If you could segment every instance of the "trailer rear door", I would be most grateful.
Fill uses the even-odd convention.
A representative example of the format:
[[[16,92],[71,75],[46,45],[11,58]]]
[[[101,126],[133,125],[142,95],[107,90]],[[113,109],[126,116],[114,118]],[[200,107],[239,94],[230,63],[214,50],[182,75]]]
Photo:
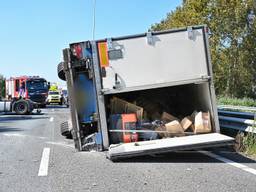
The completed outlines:
[[[109,147],[108,158],[114,160],[121,158],[140,156],[152,154],[159,154],[173,151],[184,150],[198,149],[202,148],[213,147],[221,146],[229,144],[233,144],[234,140],[233,138],[217,133],[206,134],[196,135],[181,137],[168,138],[149,141],[144,141],[132,143],[120,144],[116,145],[112,145]]]
[[[102,79],[103,87],[107,92],[115,89],[116,81],[119,81],[120,88],[124,90],[129,88],[142,87],[169,83],[196,80],[205,80],[211,75],[208,70],[207,58],[204,27],[200,27],[191,31],[187,30],[182,30],[166,32],[153,33],[149,35],[141,36],[135,36],[113,39],[109,42],[105,42],[108,46],[108,57],[100,57],[100,63],[107,73]],[[100,55],[104,55],[103,53],[105,50],[102,43],[99,43],[98,46]]]

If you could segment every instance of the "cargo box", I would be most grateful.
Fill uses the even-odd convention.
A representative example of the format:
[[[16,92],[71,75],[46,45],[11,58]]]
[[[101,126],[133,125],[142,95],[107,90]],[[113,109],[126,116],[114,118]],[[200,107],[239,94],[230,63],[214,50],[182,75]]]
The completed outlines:
[[[88,135],[95,134],[95,146],[103,150],[108,150],[108,158],[113,159],[180,150],[194,149],[232,144],[233,139],[220,133],[216,106],[214,89],[208,44],[207,26],[195,26],[186,28],[157,32],[150,32],[142,34],[115,38],[110,38],[94,41],[89,41],[70,44],[69,48],[63,50],[64,60],[62,70],[59,74],[65,73],[68,87],[72,121],[72,130],[75,146],[79,150],[88,150],[88,145],[92,140],[88,139]],[[127,117],[124,124],[124,114],[130,114],[127,116],[136,116],[136,127]],[[182,120],[186,117],[195,118]],[[112,137],[114,134],[119,137]],[[206,119],[208,124],[205,124]]]

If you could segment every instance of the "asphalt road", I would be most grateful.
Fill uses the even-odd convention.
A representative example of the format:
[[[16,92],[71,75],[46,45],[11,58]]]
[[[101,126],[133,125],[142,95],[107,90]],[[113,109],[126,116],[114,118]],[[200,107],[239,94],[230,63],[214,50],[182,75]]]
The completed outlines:
[[[61,136],[59,130],[59,124],[69,118],[69,109],[51,107],[43,110],[43,115],[16,116],[18,115],[0,115],[0,192],[7,192],[11,191],[18,192],[75,191],[109,191],[113,192],[118,191],[214,191],[256,191],[256,165],[255,161],[246,158],[226,148],[213,149],[212,154],[218,154],[220,158],[227,158],[223,162],[196,151],[186,152],[171,153],[159,156],[149,156],[125,160],[121,162],[114,163],[105,158],[105,152],[76,152],[73,146],[72,140],[68,140]],[[47,151],[49,152],[49,163],[41,167],[42,162],[47,162],[47,155],[41,155]],[[37,176],[43,172],[46,176]]]

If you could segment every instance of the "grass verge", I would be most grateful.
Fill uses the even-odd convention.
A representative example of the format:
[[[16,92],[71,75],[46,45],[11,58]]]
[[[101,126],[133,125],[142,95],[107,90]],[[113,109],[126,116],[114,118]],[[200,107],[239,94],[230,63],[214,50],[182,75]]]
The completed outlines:
[[[246,156],[251,157],[256,160],[256,134],[254,133],[253,132],[256,128],[256,122],[255,119],[252,128],[252,132],[248,132],[248,133],[241,132],[237,134],[236,139],[236,144],[235,146],[236,150],[242,153]]]
[[[244,146],[245,152],[247,155],[251,155],[256,156],[256,134],[254,133],[253,133],[256,129],[256,117],[254,117],[254,121],[252,127],[252,132],[250,132],[245,136],[243,140],[243,144]]]
[[[256,107],[256,100],[249,98],[243,98],[241,99],[237,98],[233,98],[220,96],[217,98],[218,104],[219,105],[228,105],[239,106]]]
[[[252,156],[256,156],[256,134],[250,133],[249,133],[243,138],[243,142],[244,150],[243,152],[247,155]]]

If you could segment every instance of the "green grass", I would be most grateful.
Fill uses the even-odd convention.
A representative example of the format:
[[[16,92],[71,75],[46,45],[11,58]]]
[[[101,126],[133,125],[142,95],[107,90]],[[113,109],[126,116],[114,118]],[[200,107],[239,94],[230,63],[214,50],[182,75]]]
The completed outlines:
[[[249,155],[256,155],[256,134],[252,132],[251,134],[251,132],[247,134],[243,140],[243,144],[245,147],[245,153]],[[254,116],[254,120],[252,125],[252,129],[254,129],[251,131],[255,131],[256,127],[256,119]]]
[[[218,105],[227,105],[240,106],[255,107],[256,107],[256,100],[249,98],[241,98],[243,99],[236,98],[222,97],[218,97],[217,102],[218,100]]]
[[[250,133],[248,133],[243,139],[244,152],[248,155],[256,155],[256,134]]]
[[[256,157],[256,134],[251,132],[250,132],[245,135],[243,133],[242,146],[241,148],[240,148],[242,152],[249,156],[251,156]],[[254,119],[254,122],[252,126],[253,132],[256,128],[256,122]]]

